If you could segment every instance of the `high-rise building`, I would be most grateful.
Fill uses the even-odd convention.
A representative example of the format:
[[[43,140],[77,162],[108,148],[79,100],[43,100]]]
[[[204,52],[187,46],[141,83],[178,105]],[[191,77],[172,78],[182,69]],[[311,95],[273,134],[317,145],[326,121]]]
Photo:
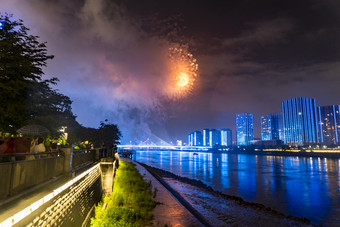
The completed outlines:
[[[265,116],[261,116],[261,139],[265,141],[266,140],[272,140],[272,136],[271,123],[271,115],[267,115]]]
[[[273,114],[264,116],[261,116],[261,138],[263,141],[272,140],[283,140],[282,119],[282,113],[277,113]]]
[[[190,133],[188,136],[188,144],[189,146],[193,146],[193,142],[194,144],[193,139],[193,133]]]
[[[203,136],[202,134],[203,140],[203,146],[211,146],[209,136],[210,138],[210,132],[209,134],[210,130],[208,129],[203,129]]]
[[[210,143],[209,141],[210,146],[218,145],[221,144],[221,136],[220,131],[215,129],[211,129],[209,132],[209,139]]]
[[[248,113],[245,113],[241,114],[237,114],[236,117],[236,121],[237,133],[236,131],[237,137],[237,145],[250,145],[250,141],[254,140],[253,120],[253,114]]]
[[[319,136],[319,140],[322,144],[327,145],[334,145],[339,143],[340,141],[340,116],[339,105],[334,105],[330,106],[320,106],[316,109],[318,109],[318,114]]]
[[[316,110],[315,99],[309,98],[300,98],[289,99],[282,102],[282,113],[283,125],[284,139],[284,143],[290,145],[306,145],[316,143],[318,142],[318,134],[317,119]]]
[[[203,142],[203,140],[202,133],[200,131],[197,131],[193,132],[193,146],[202,146]]]
[[[231,146],[232,144],[232,130],[228,129],[222,129],[220,130],[221,134],[221,145],[226,146]]]
[[[271,115],[271,122],[272,136],[272,140],[284,140],[283,128],[282,117],[282,112],[280,112]]]

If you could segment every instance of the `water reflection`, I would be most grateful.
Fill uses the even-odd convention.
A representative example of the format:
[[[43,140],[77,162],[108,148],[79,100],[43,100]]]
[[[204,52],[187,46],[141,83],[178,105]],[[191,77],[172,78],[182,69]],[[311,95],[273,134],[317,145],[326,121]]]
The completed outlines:
[[[340,160],[336,159],[317,158],[295,157],[266,156],[254,155],[215,153],[199,153],[194,156],[192,152],[146,151],[138,151],[134,158],[138,161],[148,164],[155,167],[167,170],[181,176],[200,180],[217,190],[230,194],[242,197],[246,200],[261,203],[280,211],[294,216],[305,217],[311,220],[313,224],[333,225],[338,225],[340,222],[338,215],[340,211]]]

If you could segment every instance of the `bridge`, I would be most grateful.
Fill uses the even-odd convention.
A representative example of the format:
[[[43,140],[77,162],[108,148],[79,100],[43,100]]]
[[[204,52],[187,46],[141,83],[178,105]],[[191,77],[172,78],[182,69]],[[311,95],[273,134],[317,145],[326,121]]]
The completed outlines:
[[[151,144],[149,145],[145,144],[139,145],[130,145],[126,144],[128,145],[119,145],[117,146],[119,150],[167,150],[186,151],[204,151],[208,150],[212,148],[211,146],[185,146],[167,145],[155,145]]]
[[[94,210],[94,206],[101,200],[103,194],[110,194],[112,191],[112,187],[115,169],[118,163],[112,158],[108,158],[99,160],[99,154],[98,150],[87,151],[83,150],[79,151],[66,148],[59,152],[51,152],[9,155],[0,155],[0,160],[7,160],[0,163],[0,227],[15,226],[87,226]]]

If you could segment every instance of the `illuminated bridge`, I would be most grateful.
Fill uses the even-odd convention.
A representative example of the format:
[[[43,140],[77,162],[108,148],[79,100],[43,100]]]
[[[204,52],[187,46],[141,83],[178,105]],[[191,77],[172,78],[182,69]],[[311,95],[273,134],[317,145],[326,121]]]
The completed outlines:
[[[188,151],[204,151],[208,150],[212,148],[211,146],[180,146],[168,145],[164,146],[154,145],[146,145],[142,144],[144,145],[118,145],[118,149],[121,150],[169,150]]]
[[[30,160],[20,160],[28,154],[11,155],[0,155],[0,159],[4,159],[0,163],[0,227],[15,226],[88,226],[90,218],[96,204],[101,200],[103,193],[108,194],[112,193],[112,187],[115,170],[117,163],[113,158],[107,158],[99,162],[99,155],[98,151],[73,151],[70,149],[64,149],[62,154],[56,152],[36,153],[28,155],[36,156]]]

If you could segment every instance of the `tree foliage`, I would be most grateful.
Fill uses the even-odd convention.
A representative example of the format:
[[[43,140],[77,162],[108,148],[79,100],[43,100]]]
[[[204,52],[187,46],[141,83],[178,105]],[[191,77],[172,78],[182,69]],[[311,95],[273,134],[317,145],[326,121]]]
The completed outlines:
[[[12,133],[15,134],[18,129],[27,124],[39,124],[48,128],[53,136],[60,134],[59,130],[62,126],[66,126],[69,134],[70,142],[75,143],[88,140],[99,146],[104,142],[108,146],[112,146],[113,143],[117,143],[121,135],[117,125],[101,122],[100,127],[97,129],[84,127],[76,121],[76,117],[72,112],[71,108],[72,100],[51,87],[57,84],[58,79],[54,78],[45,80],[41,77],[45,74],[42,69],[46,65],[46,61],[54,57],[47,54],[46,43],[40,43],[38,40],[39,37],[28,34],[29,29],[25,27],[22,20],[11,20],[11,15],[0,15],[0,118],[0,132]]]
[[[69,141],[74,144],[77,144],[83,141],[88,141],[94,144],[96,146],[94,147],[99,147],[104,143],[106,147],[110,148],[114,144],[119,144],[119,141],[121,137],[121,133],[117,125],[108,123],[107,119],[105,122],[100,122],[100,126],[98,129],[85,127],[79,125],[68,129],[69,135]]]
[[[56,133],[61,126],[68,120],[76,120],[71,111],[71,101],[68,97],[61,94],[51,88],[51,85],[55,85],[59,79],[55,78],[47,80],[41,79],[44,73],[42,67],[46,66],[46,61],[54,57],[47,54],[46,43],[40,43],[37,36],[28,34],[29,29],[25,27],[22,20],[12,21],[11,16],[7,15],[0,15],[0,22],[2,26],[0,28],[0,120],[0,130],[6,132],[15,133],[17,129],[26,124],[33,123],[39,123],[49,128],[52,132]]]

